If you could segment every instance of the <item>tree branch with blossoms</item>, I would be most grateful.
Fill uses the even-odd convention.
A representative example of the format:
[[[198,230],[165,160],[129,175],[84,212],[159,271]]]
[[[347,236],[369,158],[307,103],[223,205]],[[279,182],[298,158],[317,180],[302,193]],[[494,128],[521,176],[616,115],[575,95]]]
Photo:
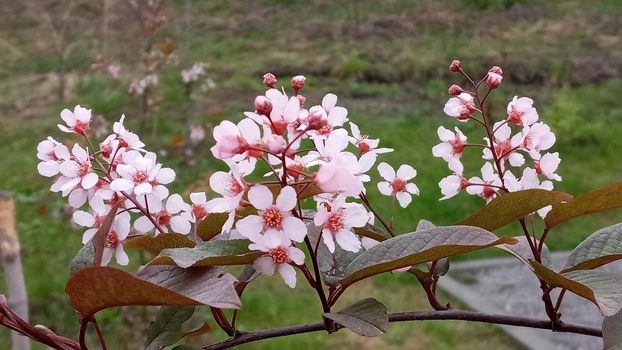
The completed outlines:
[[[91,111],[80,106],[61,112],[61,131],[81,136],[88,146],[73,145],[71,149],[50,137],[38,145],[39,173],[56,179],[50,190],[68,198],[75,223],[86,228],[82,240],[85,245],[75,257],[66,291],[81,320],[80,343],[72,343],[55,335],[45,339],[22,323],[3,324],[30,337],[59,348],[86,349],[88,326],[98,311],[112,307],[134,305],[164,305],[149,334],[180,330],[156,346],[149,338],[146,345],[158,348],[176,345],[186,337],[203,331],[181,332],[182,325],[192,314],[171,326],[172,314],[187,307],[208,306],[217,325],[230,339],[203,347],[218,350],[268,338],[318,331],[331,333],[345,327],[362,336],[383,335],[390,322],[437,320],[460,320],[519,326],[604,337],[606,344],[619,344],[622,301],[614,294],[622,285],[622,277],[595,269],[622,257],[622,224],[604,228],[587,238],[572,252],[563,270],[553,269],[545,240],[554,227],[563,222],[599,211],[622,207],[622,182],[575,197],[553,189],[560,160],[558,152],[550,153],[556,139],[549,126],[540,121],[533,99],[515,96],[507,105],[507,114],[495,121],[488,105],[489,98],[503,82],[503,70],[495,65],[479,81],[470,76],[456,60],[449,68],[470,85],[467,90],[454,83],[443,112],[460,123],[474,122],[482,127],[483,143],[471,143],[460,129],[437,128],[441,143],[432,148],[433,155],[446,161],[452,174],[439,181],[443,201],[464,192],[481,197],[487,204],[455,225],[437,226],[424,219],[408,233],[396,232],[397,210],[406,209],[420,190],[413,181],[418,170],[406,163],[397,167],[376,160],[393,149],[380,147],[380,141],[363,134],[333,93],[326,94],[318,105],[307,106],[304,76],[295,76],[290,83],[293,94],[289,97],[271,72],[264,75],[265,93],[254,98],[254,107],[237,123],[225,120],[213,129],[212,156],[226,163],[230,171],[213,172],[208,182],[216,197],[208,198],[205,192],[190,193],[188,204],[180,194],[170,194],[166,186],[174,180],[175,172],[159,163],[155,154],[146,150],[138,136],[125,128],[123,115],[114,125],[112,134],[98,144],[88,135]],[[547,321],[511,315],[495,315],[455,309],[441,302],[436,292],[439,281],[449,268],[449,257],[492,247],[502,248],[528,266],[540,283]],[[289,288],[309,287],[317,293],[323,322],[248,332],[236,326],[245,290],[259,277],[277,274]],[[413,274],[425,292],[433,311],[390,313],[380,301],[366,298],[338,311],[332,309],[345,292],[357,283],[386,272]],[[602,330],[563,322],[559,311],[565,294],[573,293],[592,302],[606,318]],[[108,266],[114,254],[119,265],[129,264],[123,247],[145,250],[153,259],[134,274]],[[480,176],[470,176],[461,161],[464,152],[481,149],[484,162]],[[373,203],[366,194],[374,166],[382,179],[375,185],[380,193],[391,198],[384,203]],[[519,222],[523,234],[515,237],[500,235],[494,232],[512,222]],[[230,266],[245,266],[238,278],[227,272]],[[545,230],[538,236],[534,221],[542,219]],[[390,216],[384,218],[376,208],[388,205]],[[101,346],[105,347],[103,333],[94,323]],[[234,309],[230,320],[222,309]],[[298,284],[297,269],[305,277]],[[561,290],[555,301],[551,292]]]

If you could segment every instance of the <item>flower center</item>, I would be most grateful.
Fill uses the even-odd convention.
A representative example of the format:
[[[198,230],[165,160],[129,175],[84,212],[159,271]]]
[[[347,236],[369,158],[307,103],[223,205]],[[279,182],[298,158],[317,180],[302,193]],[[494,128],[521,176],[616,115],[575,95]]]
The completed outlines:
[[[540,165],[540,161],[535,161],[534,163],[534,167],[537,173],[538,174],[542,174],[542,170]]]
[[[512,106],[512,110],[509,114],[508,117],[508,121],[513,124],[517,125],[521,125],[522,123],[522,117],[523,113],[518,111],[513,107]]]
[[[248,151],[249,157],[258,158],[260,158],[261,157],[263,153],[262,149],[264,148],[262,144],[258,143],[253,146],[248,145]]]
[[[371,147],[366,142],[362,141],[358,143],[358,148],[361,153],[365,153],[370,151],[371,149]]]
[[[319,134],[323,135],[327,135],[331,133],[332,132],[332,128],[329,124],[325,124],[320,128],[318,130]]]
[[[464,151],[465,145],[457,136],[455,140],[448,141],[453,148],[452,150],[453,154],[460,154]]]
[[[192,213],[195,218],[197,222],[202,220],[203,219],[208,216],[208,212],[205,210],[204,206],[195,204],[192,207]]]
[[[74,127],[73,126],[73,131],[79,134],[85,134],[86,131],[89,127],[89,123],[85,123],[80,121],[76,121],[76,123]]]
[[[496,193],[495,189],[493,187],[489,186],[484,186],[482,192],[482,196],[485,198],[489,198],[493,197]]]
[[[119,244],[119,239],[117,233],[114,231],[112,231],[108,234],[106,242],[106,247],[116,249]]]
[[[334,233],[338,231],[343,228],[343,224],[342,217],[339,213],[333,213],[329,218],[327,222],[327,227],[330,231]]]
[[[272,207],[267,209],[262,213],[264,223],[267,227],[274,228],[281,228],[283,217],[279,209],[275,207]]]
[[[100,215],[96,215],[95,218],[95,220],[94,227],[97,228],[101,226],[105,218],[105,217]]]
[[[147,178],[147,173],[143,171],[138,171],[134,174],[133,179],[133,181],[136,183],[140,183],[144,182]]]
[[[107,158],[111,156],[112,154],[112,146],[109,142],[108,144],[103,145],[100,147],[101,155],[105,158]]]
[[[497,152],[497,157],[501,158],[502,157],[508,157],[512,148],[510,140],[505,140],[500,142],[496,143],[495,148],[496,154]]]
[[[283,135],[287,129],[288,124],[284,121],[276,121],[271,124],[271,128],[274,133],[278,135]]]
[[[79,167],[79,168],[78,172],[81,177],[87,175],[90,169],[90,164],[88,163],[82,163]]]
[[[404,180],[397,178],[391,182],[391,187],[393,188],[393,192],[401,192],[405,191],[406,187],[406,183]]]
[[[232,176],[231,181],[231,182],[228,189],[230,196],[235,196],[239,194],[243,191],[243,186],[236,180]]]
[[[171,219],[171,215],[165,210],[162,210],[156,214],[156,221],[157,221],[159,225],[164,226],[162,225],[167,225],[170,223]]]
[[[286,263],[288,260],[288,256],[287,251],[285,248],[281,247],[277,247],[277,248],[272,249],[268,252],[268,256],[272,259],[274,263],[281,264]]]

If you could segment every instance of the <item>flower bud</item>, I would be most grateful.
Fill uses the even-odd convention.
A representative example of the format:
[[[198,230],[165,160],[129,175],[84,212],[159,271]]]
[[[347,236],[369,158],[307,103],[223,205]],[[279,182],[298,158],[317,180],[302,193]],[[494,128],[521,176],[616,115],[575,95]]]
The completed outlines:
[[[263,75],[263,82],[266,87],[271,88],[275,88],[277,81],[277,79],[275,75],[271,73],[267,73]]]
[[[461,68],[461,61],[457,60],[453,60],[450,65],[450,71],[455,72],[459,72]]]
[[[271,101],[267,98],[264,96],[260,95],[256,97],[254,102],[254,106],[256,113],[267,116],[269,116],[271,112],[273,107]]]
[[[302,95],[300,95],[300,94],[296,96],[300,103],[300,107],[301,109],[304,108],[304,105],[306,101],[306,97]]]
[[[461,94],[464,90],[459,86],[455,84],[454,83],[451,87],[450,85],[449,91],[448,89],[450,95],[456,96]]]
[[[291,85],[292,87],[296,92],[304,87],[304,83],[306,79],[303,75],[296,75],[298,76],[294,76],[291,80]]]
[[[486,78],[487,86],[488,84],[489,89],[496,89],[501,84],[503,77],[503,76],[498,74],[491,71],[489,71]]]
[[[490,72],[495,73],[501,76],[503,76],[503,72],[501,68],[497,66],[493,66],[489,71]]]

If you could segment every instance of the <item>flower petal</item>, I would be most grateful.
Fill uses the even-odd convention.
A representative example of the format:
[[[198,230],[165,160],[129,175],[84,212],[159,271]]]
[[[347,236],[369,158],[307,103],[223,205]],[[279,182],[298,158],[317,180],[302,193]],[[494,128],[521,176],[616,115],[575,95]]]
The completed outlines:
[[[248,194],[248,198],[251,204],[256,208],[260,210],[264,210],[272,206],[273,202],[273,195],[271,191],[266,186],[262,185],[255,185],[249,189]]]
[[[285,218],[282,225],[284,233],[287,237],[293,241],[298,242],[302,242],[307,234],[307,226],[299,219],[291,216]]]

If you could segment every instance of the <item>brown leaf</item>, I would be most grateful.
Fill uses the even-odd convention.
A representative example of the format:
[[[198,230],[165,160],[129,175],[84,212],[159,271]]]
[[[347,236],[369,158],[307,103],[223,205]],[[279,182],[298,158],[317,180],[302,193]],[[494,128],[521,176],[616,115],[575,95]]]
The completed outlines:
[[[494,199],[484,207],[470,216],[460,221],[457,225],[464,225],[480,227],[490,231],[493,231],[540,209],[549,205],[569,200],[573,197],[567,193],[538,189],[532,189],[528,190],[505,193],[500,195]]]
[[[191,306],[204,304],[221,308],[240,308],[240,301],[234,288],[235,278],[231,275],[223,272],[222,268],[200,268],[182,269],[172,266],[145,267],[136,276],[115,268],[98,266],[83,269],[73,275],[68,282],[65,291],[69,295],[72,305],[83,317],[87,318],[104,309],[119,306],[142,305]]]
[[[578,217],[608,210],[622,207],[622,181],[615,184],[580,195],[564,203],[559,203],[553,206],[552,210],[546,215],[545,222],[548,229],[568,220]]]
[[[129,239],[124,242],[124,247],[129,248],[136,248],[144,250],[153,255],[158,255],[163,249],[178,248],[191,248],[195,246],[195,242],[186,236],[178,233],[163,233],[156,236],[150,235],[143,235],[134,237]]]

